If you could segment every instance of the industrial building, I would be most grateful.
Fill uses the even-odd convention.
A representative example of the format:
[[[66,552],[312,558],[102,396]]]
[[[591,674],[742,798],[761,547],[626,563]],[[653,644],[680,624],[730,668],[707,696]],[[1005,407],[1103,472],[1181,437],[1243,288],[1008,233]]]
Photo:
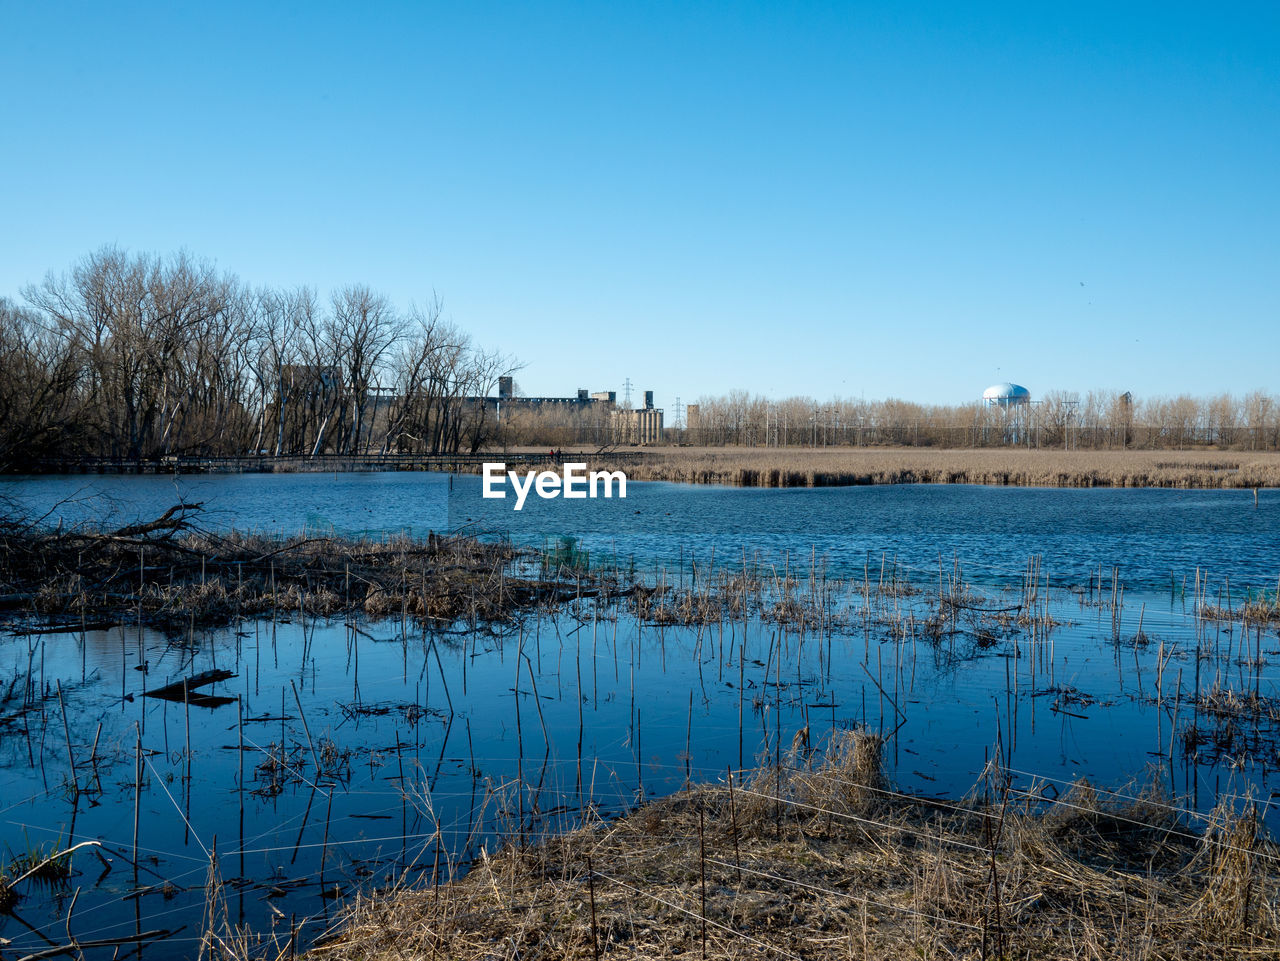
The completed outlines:
[[[498,397],[475,398],[494,407],[500,414],[504,406],[509,410],[517,408],[535,408],[545,406],[568,408],[585,408],[598,403],[615,403],[616,392],[599,392],[592,394],[585,388],[578,389],[575,396],[559,397],[517,397],[514,393],[514,379],[510,376],[500,376],[498,382]]]
[[[611,422],[615,443],[638,445],[661,442],[663,433],[663,410],[655,408],[652,391],[645,391],[644,407],[637,409],[614,409],[611,415]]]
[[[494,414],[496,422],[500,424],[513,416],[524,413],[547,414],[556,412],[587,415],[608,430],[608,442],[619,444],[645,444],[661,442],[663,435],[664,410],[655,407],[653,390],[644,391],[644,407],[634,409],[627,406],[618,406],[617,391],[591,391],[579,388],[575,395],[560,397],[548,396],[528,397],[515,395],[513,378],[509,376],[499,377],[497,396],[465,398],[467,402],[481,404]],[[601,441],[606,441],[600,430],[594,434]]]

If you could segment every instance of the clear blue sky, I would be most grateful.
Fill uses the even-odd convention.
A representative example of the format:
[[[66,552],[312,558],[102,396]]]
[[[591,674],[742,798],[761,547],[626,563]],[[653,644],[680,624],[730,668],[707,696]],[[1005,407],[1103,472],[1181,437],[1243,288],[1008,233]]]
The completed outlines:
[[[568,394],[578,387],[656,389],[660,406],[728,390],[965,402],[995,380],[1014,379],[1035,391],[1112,387],[1149,395],[1280,387],[1280,3],[483,4],[33,4],[0,0],[0,293],[9,295],[105,243],[161,253],[185,247],[254,283],[331,287],[362,280],[402,303],[439,293],[452,320],[528,365],[517,378],[527,393]]]

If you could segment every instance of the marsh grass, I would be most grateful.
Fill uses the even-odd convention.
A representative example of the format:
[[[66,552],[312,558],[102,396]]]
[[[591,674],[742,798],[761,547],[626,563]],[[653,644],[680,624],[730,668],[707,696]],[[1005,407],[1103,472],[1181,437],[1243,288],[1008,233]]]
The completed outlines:
[[[0,914],[10,913],[23,897],[22,887],[33,885],[53,888],[65,885],[73,875],[70,855],[77,849],[88,846],[96,846],[97,842],[87,842],[64,848],[61,836],[49,843],[33,843],[24,833],[25,845],[21,850],[8,852],[8,857],[0,868]]]
[[[1209,604],[1201,605],[1198,609],[1199,617],[1216,621],[1240,621],[1246,628],[1250,625],[1267,625],[1280,621],[1280,600],[1254,599],[1245,602],[1238,607],[1231,607]],[[1278,593],[1275,598],[1280,598]]]
[[[1280,935],[1280,849],[1259,836],[1253,809],[1218,807],[1199,828],[1155,789],[1126,797],[1102,792],[1082,781],[1054,801],[1033,786],[1019,791],[994,767],[969,797],[952,803],[892,791],[882,771],[880,739],[861,730],[839,734],[821,755],[796,751],[729,784],[694,787],[609,822],[596,821],[533,845],[483,853],[465,876],[434,888],[397,887],[356,900],[337,932],[310,952],[314,959],[498,959],[627,957],[787,958],[1028,957],[1045,959],[1274,957]]]
[[[1007,486],[1074,487],[1254,488],[1280,486],[1280,453],[1242,453],[1225,462],[1217,451],[1181,452],[1178,460],[1170,460],[1167,452],[1134,450],[1112,451],[1075,451],[1022,449],[800,448],[646,448],[640,461],[623,464],[629,479],[754,487],[812,487],[915,483],[959,483]]]
[[[191,504],[149,524],[112,531],[95,529],[49,530],[20,520],[0,519],[0,611],[65,621],[69,630],[134,619],[171,631],[229,623],[241,617],[358,615],[374,619],[394,617],[443,626],[464,617],[473,622],[509,621],[517,612],[582,594],[583,571],[558,567],[520,576],[510,566],[523,553],[508,544],[483,542],[466,536],[358,538],[298,536],[282,538],[250,533],[215,534],[195,528]]]

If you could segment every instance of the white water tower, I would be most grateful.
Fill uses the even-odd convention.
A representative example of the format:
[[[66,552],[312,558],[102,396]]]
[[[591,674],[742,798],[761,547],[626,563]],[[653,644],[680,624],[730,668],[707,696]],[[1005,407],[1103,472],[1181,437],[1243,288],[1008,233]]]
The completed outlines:
[[[990,407],[1011,408],[1029,405],[1031,401],[1031,394],[1026,388],[1016,384],[1006,382],[989,386],[983,393],[983,405]]]

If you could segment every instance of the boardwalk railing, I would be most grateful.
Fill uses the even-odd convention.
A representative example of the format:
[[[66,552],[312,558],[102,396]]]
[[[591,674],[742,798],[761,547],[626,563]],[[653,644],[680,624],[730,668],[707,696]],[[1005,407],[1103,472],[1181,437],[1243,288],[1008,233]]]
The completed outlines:
[[[42,459],[27,468],[40,473],[224,473],[430,471],[454,473],[478,473],[485,462],[505,462],[509,467],[554,466],[568,462],[606,463],[613,465],[636,463],[643,455],[636,451],[610,452],[563,451],[558,456],[547,453],[507,453],[493,451],[471,454],[426,455],[393,453],[348,454],[223,456],[219,457],[177,456],[144,459],[92,458]]]

